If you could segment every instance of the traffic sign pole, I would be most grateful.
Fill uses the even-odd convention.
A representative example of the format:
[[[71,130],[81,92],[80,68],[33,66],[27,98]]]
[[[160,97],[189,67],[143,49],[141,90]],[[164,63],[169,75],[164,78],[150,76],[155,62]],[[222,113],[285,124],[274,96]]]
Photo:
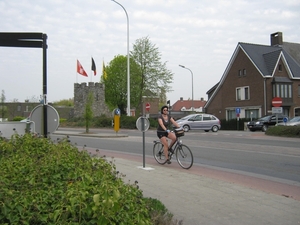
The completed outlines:
[[[272,105],[275,107],[280,107],[282,111],[281,105],[282,107],[282,98],[278,97],[274,97],[272,100]],[[276,125],[278,122],[278,113],[276,113]],[[273,109],[272,107],[272,111],[273,113]]]

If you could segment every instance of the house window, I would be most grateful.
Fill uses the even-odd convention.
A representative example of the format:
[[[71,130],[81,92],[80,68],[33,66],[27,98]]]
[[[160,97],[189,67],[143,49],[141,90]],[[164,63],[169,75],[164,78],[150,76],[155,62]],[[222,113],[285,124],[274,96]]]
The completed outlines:
[[[20,112],[21,110],[21,108],[20,104],[17,108],[17,111]]]
[[[298,85],[298,95],[300,98],[300,85]]]
[[[243,76],[246,76],[246,69],[243,69]]]
[[[241,77],[242,75],[242,70],[239,70],[238,72],[238,76]]]
[[[292,98],[292,85],[290,84],[278,84],[278,83],[273,85],[273,96],[277,97],[286,98]],[[300,93],[298,93],[299,96]],[[299,92],[299,90],[297,91]]]
[[[278,68],[279,72],[282,72],[282,65],[280,64],[279,63]]]
[[[227,110],[227,120],[235,119],[236,118],[236,114],[235,110]]]
[[[245,112],[245,118],[247,118],[254,119],[259,118],[259,110],[257,109],[246,109]]]
[[[240,87],[236,88],[236,99],[237,101],[244,100],[248,100],[250,99],[249,88],[248,86],[244,87]]]

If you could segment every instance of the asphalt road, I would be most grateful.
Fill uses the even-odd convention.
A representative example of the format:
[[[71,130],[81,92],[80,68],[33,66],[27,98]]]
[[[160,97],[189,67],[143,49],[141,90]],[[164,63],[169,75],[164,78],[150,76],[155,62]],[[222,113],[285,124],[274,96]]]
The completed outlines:
[[[234,131],[220,131],[216,133],[200,131],[191,131],[186,133],[184,137],[181,138],[183,142],[191,148],[194,156],[194,163],[203,166],[253,176],[276,181],[283,183],[296,185],[300,187],[300,140],[297,138],[291,138],[271,137],[266,135],[262,132]],[[152,155],[153,140],[157,140],[156,131],[152,130],[145,132],[145,141],[143,145],[143,137],[142,133],[136,130],[121,130],[117,133],[128,135],[128,137],[114,138],[115,132],[111,129],[96,129],[90,131],[93,133],[103,133],[112,136],[108,138],[102,138],[75,136],[70,136],[70,142],[79,146],[84,146],[106,150],[130,153],[139,155],[143,155],[143,146],[145,146],[145,155],[151,157]],[[62,130],[70,131],[71,128],[58,128]],[[84,132],[84,128],[76,131]],[[50,135],[55,139],[57,135]]]

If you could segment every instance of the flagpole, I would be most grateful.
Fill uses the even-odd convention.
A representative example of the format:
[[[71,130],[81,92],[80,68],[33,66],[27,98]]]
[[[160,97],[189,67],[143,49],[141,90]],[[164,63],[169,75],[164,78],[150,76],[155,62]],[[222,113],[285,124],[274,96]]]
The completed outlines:
[[[91,82],[92,82],[93,71],[91,70],[90,69]],[[92,62],[92,54],[91,56],[91,64]]]
[[[76,83],[78,83],[78,79],[77,66],[77,61],[76,64],[76,71],[75,69],[76,73]]]

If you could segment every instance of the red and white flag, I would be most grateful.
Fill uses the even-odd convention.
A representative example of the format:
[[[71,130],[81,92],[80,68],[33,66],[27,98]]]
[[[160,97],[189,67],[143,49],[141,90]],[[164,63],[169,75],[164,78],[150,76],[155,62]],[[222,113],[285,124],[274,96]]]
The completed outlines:
[[[77,73],[78,73],[84,76],[88,77],[87,73],[86,72],[83,68],[80,62],[77,60]]]

